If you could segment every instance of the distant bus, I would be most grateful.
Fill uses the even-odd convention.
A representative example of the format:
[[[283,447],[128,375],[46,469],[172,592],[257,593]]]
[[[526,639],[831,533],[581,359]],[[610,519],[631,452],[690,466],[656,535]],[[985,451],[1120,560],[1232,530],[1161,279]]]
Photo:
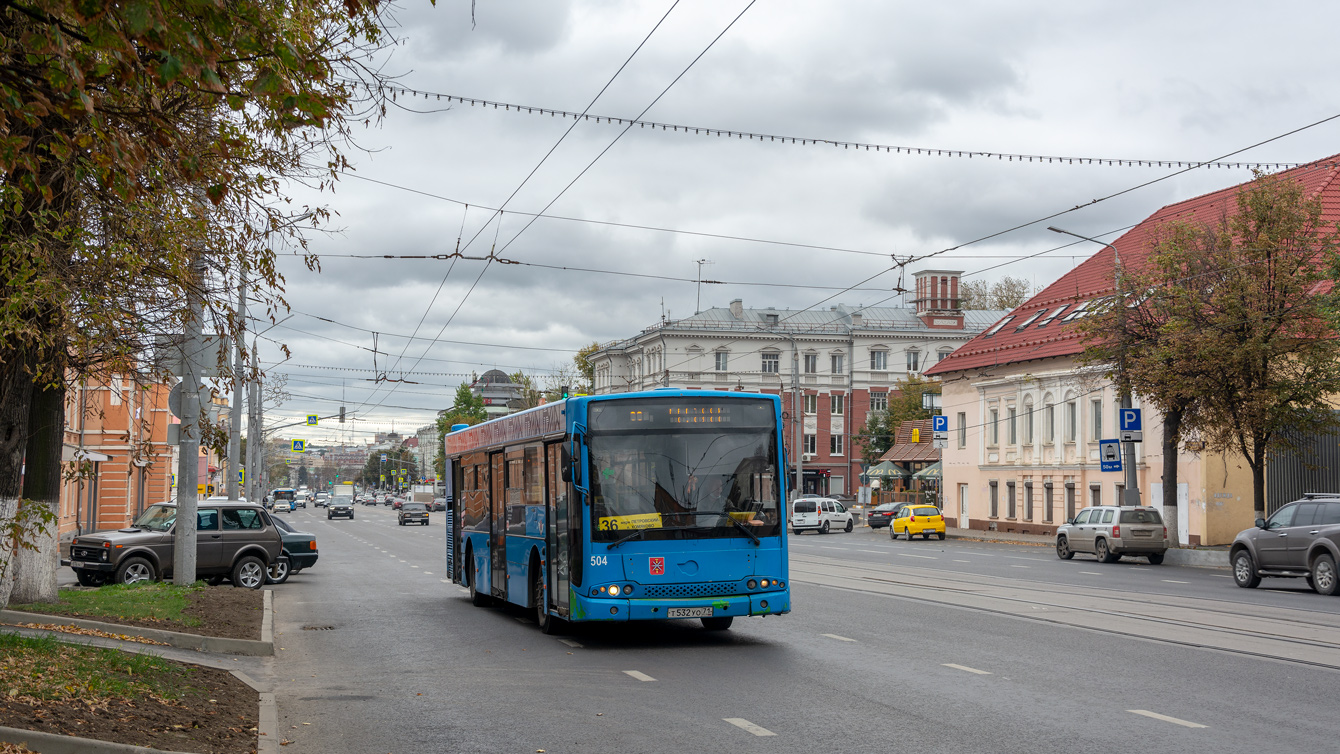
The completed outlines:
[[[292,488],[278,488],[271,491],[269,502],[272,506],[274,502],[281,500],[285,500],[291,503],[296,502],[297,496],[297,492]]]
[[[469,588],[473,604],[482,606],[501,601],[534,610],[539,626],[549,634],[565,622],[696,618],[709,630],[726,630],[737,616],[787,614],[790,610],[784,506],[786,495],[779,399],[773,396],[712,391],[657,391],[571,398],[453,432],[443,438],[453,494],[448,506],[447,570],[453,582]]]

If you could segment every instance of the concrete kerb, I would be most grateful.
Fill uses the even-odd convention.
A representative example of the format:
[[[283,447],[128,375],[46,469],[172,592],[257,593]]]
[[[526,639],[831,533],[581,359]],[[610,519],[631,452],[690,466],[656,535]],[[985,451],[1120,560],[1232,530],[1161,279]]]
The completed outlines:
[[[42,754],[186,754],[126,744],[89,739],[63,735],[4,727],[0,727],[0,742],[14,744],[25,744],[29,749]]]
[[[1172,548],[1166,551],[1164,563],[1172,565],[1217,568],[1230,568],[1227,550],[1209,549]],[[1055,541],[1052,537],[1043,535],[999,533],[974,530],[948,529],[947,538],[979,541],[997,544],[1009,544],[1033,546],[1051,546]]]
[[[214,653],[250,656],[274,656],[272,591],[265,589],[263,601],[262,640],[255,640],[215,637],[75,618],[65,616],[31,613],[9,610],[0,611],[0,622],[15,624],[45,624],[68,625],[105,632],[116,635],[136,636],[165,643],[170,646]]]

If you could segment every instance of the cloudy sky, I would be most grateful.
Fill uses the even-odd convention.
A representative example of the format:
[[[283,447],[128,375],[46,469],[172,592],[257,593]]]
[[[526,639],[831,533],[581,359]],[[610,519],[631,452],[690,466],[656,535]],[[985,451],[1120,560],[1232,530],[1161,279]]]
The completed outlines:
[[[385,57],[385,70],[407,89],[433,93],[429,100],[400,97],[384,122],[360,132],[355,175],[324,196],[298,195],[335,209],[337,233],[311,238],[322,271],[311,273],[293,256],[281,259],[294,316],[266,334],[290,347],[293,356],[269,372],[287,377],[291,399],[266,419],[332,413],[342,401],[359,421],[308,433],[313,440],[363,440],[373,431],[426,425],[468,376],[492,368],[548,374],[584,345],[627,337],[660,320],[694,313],[698,259],[712,260],[702,277],[733,283],[702,286],[702,309],[742,298],[747,306],[870,305],[896,295],[897,269],[825,303],[827,298],[905,258],[957,248],[907,268],[953,269],[991,280],[1007,274],[1047,284],[1095,250],[1044,230],[1048,224],[1110,239],[1160,206],[1250,178],[1247,168],[1202,168],[976,244],[982,238],[1177,172],[1177,168],[1097,165],[903,153],[723,137],[581,121],[543,163],[573,119],[438,101],[437,94],[581,113],[614,76],[588,113],[616,117],[648,121],[801,138],[928,149],[1094,158],[1200,161],[1234,153],[1233,162],[1303,162],[1340,152],[1340,119],[1239,151],[1340,113],[1340,87],[1331,52],[1340,5],[1296,2],[919,2],[850,0],[836,3],[759,0],[714,43],[748,1],[680,1],[621,72],[615,74],[673,3],[600,0],[477,0],[472,24],[470,0],[401,0],[395,12],[399,42]],[[363,259],[350,255],[447,255],[464,251],[524,263],[669,277],[673,280],[474,261]],[[374,330],[377,370],[409,382],[374,384]],[[279,362],[278,346],[262,340],[262,363]]]

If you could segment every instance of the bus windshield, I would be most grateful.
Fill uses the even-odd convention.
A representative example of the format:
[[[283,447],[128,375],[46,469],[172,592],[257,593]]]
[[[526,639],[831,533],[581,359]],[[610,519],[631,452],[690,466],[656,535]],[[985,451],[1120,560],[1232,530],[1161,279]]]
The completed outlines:
[[[296,501],[296,491],[290,488],[282,488],[274,490],[272,497],[274,501],[284,500],[292,502],[292,501]]]
[[[742,538],[776,536],[780,530],[775,418],[771,401],[708,399],[690,407],[662,402],[639,407],[619,400],[606,403],[615,415],[601,419],[593,409],[588,445],[591,462],[592,541],[612,543],[640,530],[639,540]]]

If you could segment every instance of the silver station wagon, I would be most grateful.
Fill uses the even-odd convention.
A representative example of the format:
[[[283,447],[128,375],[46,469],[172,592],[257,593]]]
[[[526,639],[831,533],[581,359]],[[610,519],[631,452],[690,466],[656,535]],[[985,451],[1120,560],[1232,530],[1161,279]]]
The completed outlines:
[[[1101,562],[1112,563],[1117,561],[1124,555],[1144,556],[1152,564],[1161,564],[1170,545],[1166,527],[1158,511],[1151,507],[1094,506],[1083,510],[1057,530],[1056,551],[1059,558],[1071,559],[1075,553],[1093,553]]]

